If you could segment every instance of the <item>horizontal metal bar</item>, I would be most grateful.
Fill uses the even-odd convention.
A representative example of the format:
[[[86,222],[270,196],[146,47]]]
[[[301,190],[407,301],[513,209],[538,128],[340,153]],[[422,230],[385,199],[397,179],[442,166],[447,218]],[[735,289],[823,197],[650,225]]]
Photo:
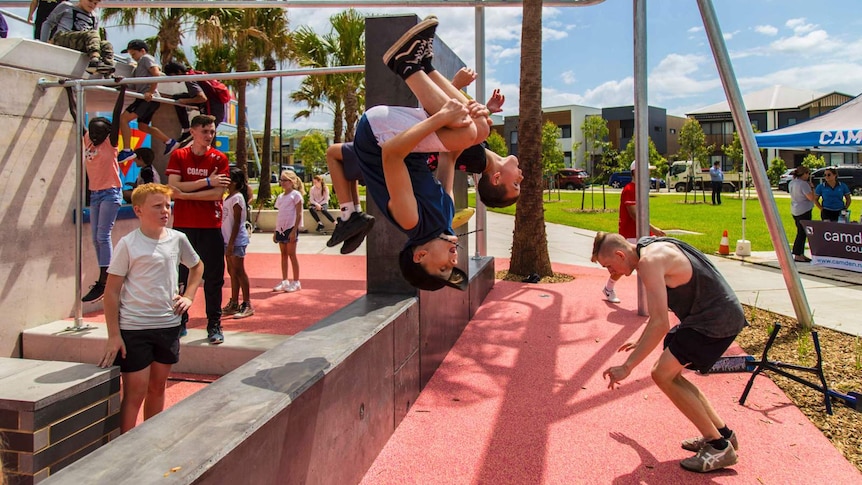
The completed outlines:
[[[105,8],[205,8],[210,6],[221,8],[273,8],[277,7],[290,8],[384,8],[399,7],[406,8],[423,6],[428,7],[521,7],[521,0],[355,0],[348,2],[341,0],[230,0],[215,1],[193,0],[103,0],[99,6]],[[589,6],[602,3],[606,0],[545,0],[543,6],[566,7]],[[0,0],[0,7],[26,8],[30,6],[31,0]]]
[[[364,72],[365,66],[356,65],[354,66],[345,66],[321,68],[311,68],[284,70],[235,72],[231,73],[214,73],[172,76],[112,78],[106,79],[62,79],[58,81],[49,81],[41,78],[36,85],[43,88],[56,87],[67,87],[79,84],[83,86],[112,86],[136,84],[144,84],[209,80],[227,80],[269,78],[288,76],[322,75],[333,74]]]
[[[194,107],[189,105],[185,105],[173,99],[156,96],[150,100],[164,104],[168,104],[186,107]],[[108,93],[118,94],[115,88],[104,86],[89,86],[84,88],[87,91],[95,90]],[[125,91],[125,96],[140,99],[145,99],[145,97],[142,93]]]

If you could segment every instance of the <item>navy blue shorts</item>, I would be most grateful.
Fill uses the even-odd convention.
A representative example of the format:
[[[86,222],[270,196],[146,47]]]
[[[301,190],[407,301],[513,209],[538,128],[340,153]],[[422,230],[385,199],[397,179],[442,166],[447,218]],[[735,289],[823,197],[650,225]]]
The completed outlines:
[[[681,328],[677,325],[670,330],[664,340],[664,348],[668,349],[680,363],[690,369],[699,371],[703,373],[707,373],[734,341],[736,336],[720,338],[708,337],[690,328]]]
[[[113,365],[118,365],[123,373],[136,372],[144,369],[154,362],[172,365],[179,361],[180,343],[179,336],[182,327],[178,325],[174,327],[140,330],[121,330],[121,336],[126,348],[126,356],[124,360],[118,352]]]
[[[348,181],[356,181],[365,186],[365,184],[359,165],[359,160],[357,156],[352,142],[350,143],[343,143],[341,148],[342,160],[342,164],[345,177]]]
[[[292,227],[282,232],[276,230],[274,234],[275,236],[275,241],[278,243],[282,243],[284,244],[292,242],[290,236],[293,229]],[[299,234],[297,233],[294,242],[298,241]]]

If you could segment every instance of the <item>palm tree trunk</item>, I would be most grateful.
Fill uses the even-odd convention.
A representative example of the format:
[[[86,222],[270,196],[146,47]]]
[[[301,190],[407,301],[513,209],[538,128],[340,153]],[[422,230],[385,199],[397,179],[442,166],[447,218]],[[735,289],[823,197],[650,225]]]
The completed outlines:
[[[547,245],[542,197],[542,166],[541,147],[542,113],[541,107],[542,67],[542,0],[524,0],[523,5],[522,40],[520,78],[519,133],[518,154],[524,179],[521,185],[522,191],[517,205],[514,231],[510,272],[522,275],[537,273],[541,276],[550,276],[552,272]]]

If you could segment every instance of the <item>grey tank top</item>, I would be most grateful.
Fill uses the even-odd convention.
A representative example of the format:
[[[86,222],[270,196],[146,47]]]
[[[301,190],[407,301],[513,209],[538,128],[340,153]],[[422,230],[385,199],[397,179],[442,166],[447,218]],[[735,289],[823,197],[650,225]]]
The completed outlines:
[[[720,338],[735,336],[747,325],[741,304],[733,291],[714,265],[698,250],[686,243],[677,239],[664,237],[643,237],[637,243],[637,251],[639,256],[642,249],[653,243],[666,242],[676,245],[689,260],[692,266],[692,277],[688,282],[675,288],[667,288],[668,307],[680,320],[679,328],[689,328],[709,337]]]

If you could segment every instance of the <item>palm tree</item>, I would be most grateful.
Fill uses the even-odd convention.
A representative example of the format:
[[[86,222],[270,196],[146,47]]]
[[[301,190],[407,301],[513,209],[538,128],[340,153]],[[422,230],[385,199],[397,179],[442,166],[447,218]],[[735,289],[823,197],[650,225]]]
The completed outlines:
[[[328,34],[320,36],[309,28],[303,27],[293,32],[291,36],[294,51],[291,57],[302,67],[328,67],[354,65],[361,65],[365,63],[364,16],[352,8],[329,17],[332,28]],[[341,142],[343,138],[352,142],[355,129],[355,125],[364,104],[364,77],[362,73],[352,73],[305,77],[298,90],[291,93],[290,97],[294,102],[307,104],[307,109],[298,112],[293,119],[308,117],[315,111],[327,107],[333,114],[333,130],[335,142]]]
[[[191,31],[190,24],[201,10],[196,9],[166,8],[129,9],[125,8],[105,8],[102,12],[102,20],[107,21],[115,20],[117,25],[130,29],[138,24],[138,17],[140,13],[149,20],[151,25],[157,29],[158,33],[154,37],[146,39],[148,43],[152,48],[153,52],[158,51],[160,61],[164,64],[173,60],[175,56],[181,60],[185,60],[185,56],[180,47],[185,33]]]
[[[208,9],[204,11],[206,18],[198,22],[198,37],[216,48],[222,45],[230,46],[235,72],[247,72],[251,70],[254,61],[276,51],[282,47],[288,45],[288,22],[285,9],[277,8],[251,8],[247,9]],[[247,80],[236,80],[235,84],[237,97],[237,136],[236,157],[238,167],[247,173],[246,94]]]
[[[542,113],[541,107],[542,67],[542,0],[524,0],[521,43],[519,126],[518,132],[520,165],[524,176],[520,198],[517,203],[510,270],[514,274],[527,275],[535,273],[541,276],[549,276],[553,274],[548,251],[543,212],[542,191],[542,162],[541,155]]]

